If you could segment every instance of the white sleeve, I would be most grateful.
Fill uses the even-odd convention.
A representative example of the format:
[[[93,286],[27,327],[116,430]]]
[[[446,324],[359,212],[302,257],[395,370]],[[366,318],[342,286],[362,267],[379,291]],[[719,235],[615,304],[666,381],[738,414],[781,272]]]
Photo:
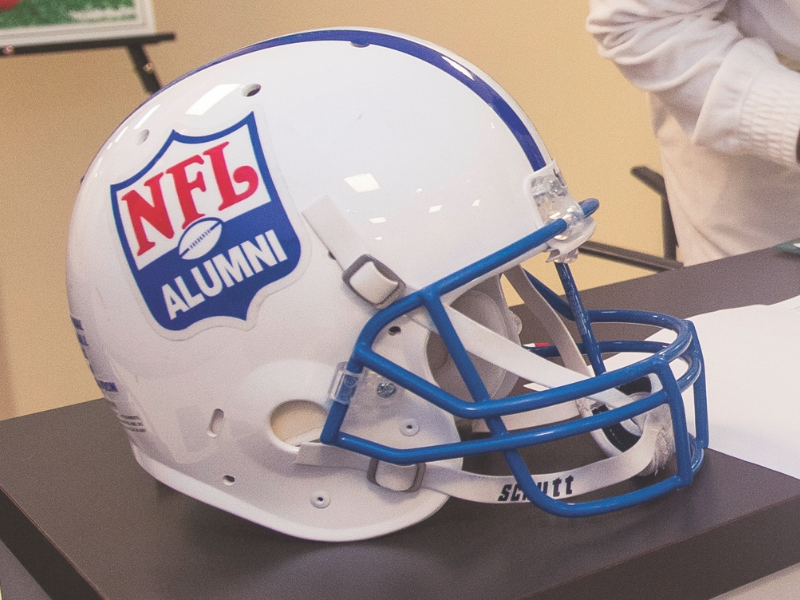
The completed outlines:
[[[589,0],[590,10],[586,28],[597,40],[600,54],[614,62],[628,80],[640,89],[655,94],[695,143],[733,154],[751,154],[773,161],[796,166],[796,147],[800,121],[800,75],[780,64],[774,50],[758,38],[744,36],[735,23],[723,12],[726,0]]]

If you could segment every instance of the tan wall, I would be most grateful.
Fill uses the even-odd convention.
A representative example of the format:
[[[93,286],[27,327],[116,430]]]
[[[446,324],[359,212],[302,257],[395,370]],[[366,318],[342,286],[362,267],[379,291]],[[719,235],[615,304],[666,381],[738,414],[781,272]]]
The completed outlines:
[[[657,150],[650,134],[644,97],[625,83],[613,67],[597,57],[592,39],[582,29],[587,10],[585,2],[408,0],[401,2],[358,0],[275,0],[269,1],[153,0],[158,30],[177,32],[177,41],[149,48],[163,83],[228,51],[277,35],[310,28],[347,25],[389,28],[428,39],[463,55],[499,81],[524,106],[559,163],[575,196],[601,199],[596,239],[656,254],[660,246],[657,198],[628,175],[629,167],[641,163],[658,168]],[[97,150],[117,123],[146,98],[123,49],[0,59],[1,98],[0,123],[0,418],[29,413],[100,397],[84,363],[69,322],[64,283],[64,250],[72,204],[80,178]],[[639,271],[584,257],[574,268],[582,288],[646,274]]]

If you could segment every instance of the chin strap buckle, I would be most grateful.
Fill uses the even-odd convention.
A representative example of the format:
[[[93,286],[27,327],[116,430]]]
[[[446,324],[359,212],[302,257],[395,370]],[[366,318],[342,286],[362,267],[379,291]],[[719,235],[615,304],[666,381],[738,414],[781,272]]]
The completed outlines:
[[[391,269],[368,253],[366,247],[354,228],[343,215],[329,196],[323,196],[303,210],[303,215],[332,256],[343,270],[342,278],[345,284],[360,297],[379,309],[385,308],[402,296],[406,289],[406,284]]]
[[[406,288],[405,284],[394,272],[381,262],[369,255],[363,254],[356,259],[351,265],[344,270],[342,278],[346,285],[358,295],[379,309],[385,308],[402,296]]]
[[[425,475],[426,467],[425,463],[404,466],[380,461],[375,458],[371,458],[367,472],[367,478],[369,482],[379,486],[393,491],[411,493],[418,491],[421,487]]]

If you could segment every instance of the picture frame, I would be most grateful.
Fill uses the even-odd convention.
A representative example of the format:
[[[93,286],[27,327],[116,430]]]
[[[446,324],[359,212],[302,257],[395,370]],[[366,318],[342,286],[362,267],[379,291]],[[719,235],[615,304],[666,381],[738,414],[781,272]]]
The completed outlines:
[[[66,43],[150,35],[156,32],[151,0],[0,0],[0,48]]]

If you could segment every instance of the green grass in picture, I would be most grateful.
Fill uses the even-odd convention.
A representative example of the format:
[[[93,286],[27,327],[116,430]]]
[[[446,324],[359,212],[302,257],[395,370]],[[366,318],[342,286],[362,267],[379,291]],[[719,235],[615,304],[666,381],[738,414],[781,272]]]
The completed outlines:
[[[13,9],[0,12],[0,29],[7,29],[21,27],[43,26],[105,21],[111,20],[120,21],[130,20],[136,18],[134,0],[21,0]]]

